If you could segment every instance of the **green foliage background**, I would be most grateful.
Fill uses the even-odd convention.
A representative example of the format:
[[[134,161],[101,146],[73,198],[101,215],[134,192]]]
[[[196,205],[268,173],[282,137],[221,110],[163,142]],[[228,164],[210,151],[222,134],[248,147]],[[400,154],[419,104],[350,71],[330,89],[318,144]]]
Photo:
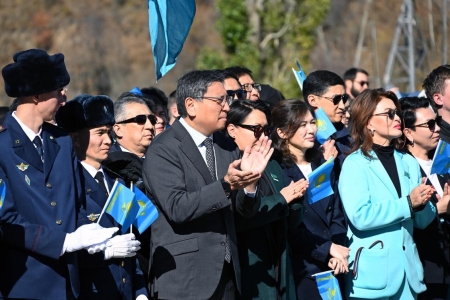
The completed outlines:
[[[299,60],[305,72],[308,73],[309,63],[309,54],[315,43],[315,29],[322,23],[330,8],[330,0],[253,0],[255,5],[248,5],[253,1],[231,0],[217,0],[217,7],[219,15],[216,25],[220,33],[223,44],[223,50],[209,47],[202,47],[197,60],[197,68],[202,69],[222,68],[235,65],[243,65],[251,69],[254,74],[255,82],[268,83],[282,92],[286,98],[301,98],[301,92],[291,70],[295,65],[295,60]],[[250,22],[257,19],[260,28],[254,28]],[[274,36],[266,41],[265,39],[268,35]]]

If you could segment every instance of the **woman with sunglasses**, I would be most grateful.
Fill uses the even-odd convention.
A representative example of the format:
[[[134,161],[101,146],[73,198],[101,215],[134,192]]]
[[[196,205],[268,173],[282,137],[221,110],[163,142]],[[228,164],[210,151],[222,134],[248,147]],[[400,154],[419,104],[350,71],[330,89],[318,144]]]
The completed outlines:
[[[424,268],[424,274],[427,290],[423,293],[419,295],[418,299],[447,299],[450,280],[449,237],[450,230],[448,214],[450,210],[448,208],[450,197],[448,190],[448,186],[449,174],[439,175],[430,173],[432,165],[432,158],[439,141],[439,136],[440,128],[437,124],[437,116],[431,107],[429,99],[425,98],[409,97],[400,99],[402,115],[404,121],[403,138],[403,148],[415,157],[421,168],[421,176],[427,178],[426,184],[434,187],[436,191],[429,200],[435,206],[438,213],[433,221],[424,229],[414,229],[414,240],[417,246],[418,252]]]
[[[348,269],[347,265],[348,249],[346,245],[346,228],[344,214],[340,203],[333,172],[330,179],[334,194],[312,204],[308,200],[308,195],[303,196],[303,204],[305,212],[303,222],[298,226],[290,230],[289,237],[289,244],[291,249],[296,290],[298,299],[318,300],[322,299],[318,291],[316,282],[312,275],[321,272],[333,269],[335,274],[345,273]],[[305,102],[298,100],[287,100],[278,102],[272,111],[272,123],[274,130],[272,137],[283,170],[285,182],[307,180],[309,174],[330,157],[332,152],[326,150],[323,155],[314,145],[317,129],[314,111]],[[329,144],[334,149],[336,154],[333,144]]]
[[[298,201],[303,195],[308,185],[307,180],[285,183],[280,166],[273,159],[268,164],[258,183],[258,192],[261,196],[261,202],[258,213],[254,217],[248,218],[236,216],[237,241],[241,271],[241,299],[296,299],[287,239],[288,226],[296,226],[301,222],[303,213],[302,204]],[[268,136],[270,132],[269,124],[270,118],[270,109],[261,101],[242,100],[233,102],[230,106],[230,110],[227,117],[226,134],[235,141],[242,152],[247,146],[258,147],[259,137],[263,134]]]
[[[413,238],[414,227],[425,228],[435,217],[435,209],[429,200],[435,189],[425,184],[425,179],[421,176],[419,164],[411,155],[395,150],[394,144],[402,134],[402,122],[398,114],[400,107],[395,93],[381,89],[364,90],[352,103],[352,125],[351,134],[355,141],[351,154],[345,159],[339,181],[339,190],[349,223],[348,232],[350,255],[349,261],[350,271],[346,278],[346,292],[349,299],[417,299],[417,295],[426,289],[423,279],[423,270]]]

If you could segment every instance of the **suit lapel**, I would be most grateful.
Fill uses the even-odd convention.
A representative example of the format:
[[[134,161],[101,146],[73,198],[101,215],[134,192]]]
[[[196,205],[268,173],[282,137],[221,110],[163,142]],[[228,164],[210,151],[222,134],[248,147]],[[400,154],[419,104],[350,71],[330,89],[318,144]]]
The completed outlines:
[[[5,126],[11,131],[10,135],[12,140],[13,149],[15,154],[24,160],[24,163],[28,163],[43,173],[44,165],[34,145],[22,129],[16,120],[12,116],[8,116],[5,122]]]
[[[394,198],[398,198],[398,195],[394,185],[387,172],[378,158],[375,152],[372,150],[369,154],[375,158],[371,160],[369,167],[382,183],[382,184],[386,186],[389,191]],[[396,161],[397,167],[397,171],[398,169],[399,171],[397,162]],[[403,192],[403,186],[402,188],[402,194]],[[403,185],[402,182],[401,180],[401,185]],[[403,171],[403,167],[402,170]]]
[[[194,142],[192,138],[183,125],[178,122],[180,121],[175,121],[172,126],[172,128],[175,132],[175,136],[180,142],[179,146],[180,150],[184,153],[201,175],[207,184],[209,184],[213,182],[211,175],[207,166],[197,146]]]
[[[57,143],[56,140],[53,135],[46,130],[47,125],[48,126],[52,126],[54,125],[43,124],[42,136],[44,143],[43,142],[44,150],[44,163],[45,177],[47,178],[48,174],[49,174],[53,166],[53,164],[59,151],[60,147]]]
[[[214,147],[215,155],[217,170],[217,178],[219,179],[223,178],[227,174],[229,166],[231,162],[228,158],[229,156],[229,152],[223,149],[221,141],[222,136],[218,136],[221,134],[216,132],[213,136],[214,142]]]
[[[403,154],[397,151],[394,151],[394,156],[397,168],[397,170],[401,187],[401,196],[405,196],[409,194],[410,184],[410,176],[409,167],[403,160]],[[396,192],[396,196],[398,197],[398,195]]]

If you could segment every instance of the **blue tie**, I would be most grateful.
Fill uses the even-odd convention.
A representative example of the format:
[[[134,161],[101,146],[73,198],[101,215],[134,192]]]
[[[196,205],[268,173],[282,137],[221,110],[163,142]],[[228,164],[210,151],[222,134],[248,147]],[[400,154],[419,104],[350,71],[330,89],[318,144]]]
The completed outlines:
[[[36,135],[33,141],[33,142],[36,147],[36,149],[42,161],[43,161],[43,145],[41,139],[38,135]]]

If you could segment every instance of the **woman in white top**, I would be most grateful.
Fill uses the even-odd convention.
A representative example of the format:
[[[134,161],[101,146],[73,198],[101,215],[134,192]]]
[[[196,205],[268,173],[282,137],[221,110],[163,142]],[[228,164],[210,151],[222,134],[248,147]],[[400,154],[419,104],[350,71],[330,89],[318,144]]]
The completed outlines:
[[[424,229],[419,229],[415,228],[413,237],[416,243],[418,250],[424,269],[424,279],[427,286],[427,291],[419,295],[418,299],[447,299],[448,288],[450,283],[449,252],[448,246],[450,229],[448,215],[450,211],[448,207],[450,198],[448,191],[448,184],[449,174],[430,174],[434,152],[439,142],[439,134],[440,128],[437,124],[438,117],[431,107],[429,99],[425,98],[411,97],[401,98],[400,105],[401,103],[402,118],[404,121],[403,138],[404,142],[403,149],[413,155],[420,164],[422,176],[427,178],[426,184],[431,185],[435,188],[436,192],[430,200],[437,207],[437,212],[436,219]]]

